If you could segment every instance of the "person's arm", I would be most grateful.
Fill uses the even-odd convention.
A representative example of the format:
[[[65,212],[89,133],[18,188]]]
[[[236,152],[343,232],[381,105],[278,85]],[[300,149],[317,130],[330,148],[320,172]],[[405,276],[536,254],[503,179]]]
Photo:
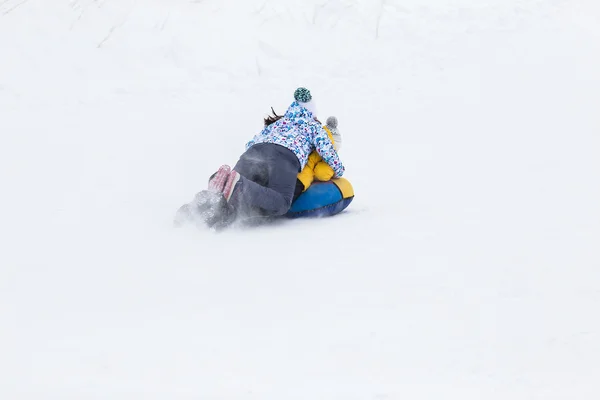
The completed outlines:
[[[307,163],[301,172],[299,173],[297,178],[301,181],[304,186],[304,190],[308,189],[308,188],[312,183],[314,179],[314,172],[315,164],[320,161],[320,156],[315,152],[313,152],[309,155]]]
[[[314,143],[317,152],[328,165],[333,169],[334,173],[334,177],[338,178],[343,176],[345,169],[332,143],[323,127],[315,124],[317,129],[317,135],[315,136]]]
[[[317,180],[325,182],[331,180],[335,174],[333,170],[328,164],[323,161],[320,161],[315,165],[314,170],[314,176]]]

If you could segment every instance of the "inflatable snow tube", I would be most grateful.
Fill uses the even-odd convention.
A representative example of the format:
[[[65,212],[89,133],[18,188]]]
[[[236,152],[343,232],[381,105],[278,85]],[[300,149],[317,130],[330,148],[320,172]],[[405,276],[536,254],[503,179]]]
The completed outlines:
[[[324,182],[315,181],[310,187],[297,198],[285,216],[289,218],[312,217],[323,217],[335,215],[347,208],[354,198],[354,191],[352,186],[349,181],[344,178],[340,178]]]

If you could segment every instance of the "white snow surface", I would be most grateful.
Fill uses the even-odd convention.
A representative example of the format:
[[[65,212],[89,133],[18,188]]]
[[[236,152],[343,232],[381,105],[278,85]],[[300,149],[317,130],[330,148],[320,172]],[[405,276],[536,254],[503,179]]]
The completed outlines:
[[[599,399],[600,390],[600,3],[595,0],[235,0],[0,0],[0,400],[168,399],[355,400],[454,399]],[[271,226],[218,233],[171,227],[174,211],[205,186],[208,176],[224,163],[233,165],[271,107],[283,112],[297,86],[310,87],[322,117],[337,115],[345,144],[340,154],[357,196],[345,212],[327,219],[283,221]]]

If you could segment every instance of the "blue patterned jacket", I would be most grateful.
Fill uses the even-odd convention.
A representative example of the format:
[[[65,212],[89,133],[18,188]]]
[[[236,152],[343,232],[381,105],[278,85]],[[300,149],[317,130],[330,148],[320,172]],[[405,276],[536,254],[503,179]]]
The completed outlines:
[[[325,162],[330,165],[335,173],[335,177],[340,177],[344,174],[345,169],[326,132],[319,122],[314,119],[311,112],[297,102],[295,100],[289,107],[283,117],[274,123],[266,127],[250,141],[246,145],[246,150],[255,144],[264,143],[274,143],[285,147],[291,150],[298,157],[302,170],[307,162],[309,154],[315,149]]]

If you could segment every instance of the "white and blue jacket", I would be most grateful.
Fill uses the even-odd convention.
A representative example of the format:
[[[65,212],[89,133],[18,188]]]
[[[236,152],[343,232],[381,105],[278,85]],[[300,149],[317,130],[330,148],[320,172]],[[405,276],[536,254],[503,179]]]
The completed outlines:
[[[271,143],[280,145],[285,147],[292,151],[297,157],[303,169],[307,162],[309,154],[315,149],[323,160],[332,168],[335,173],[335,177],[342,177],[345,169],[326,132],[319,122],[314,119],[311,112],[295,100],[290,106],[282,118],[265,128],[250,141],[246,145],[246,150],[255,144],[264,143]]]

